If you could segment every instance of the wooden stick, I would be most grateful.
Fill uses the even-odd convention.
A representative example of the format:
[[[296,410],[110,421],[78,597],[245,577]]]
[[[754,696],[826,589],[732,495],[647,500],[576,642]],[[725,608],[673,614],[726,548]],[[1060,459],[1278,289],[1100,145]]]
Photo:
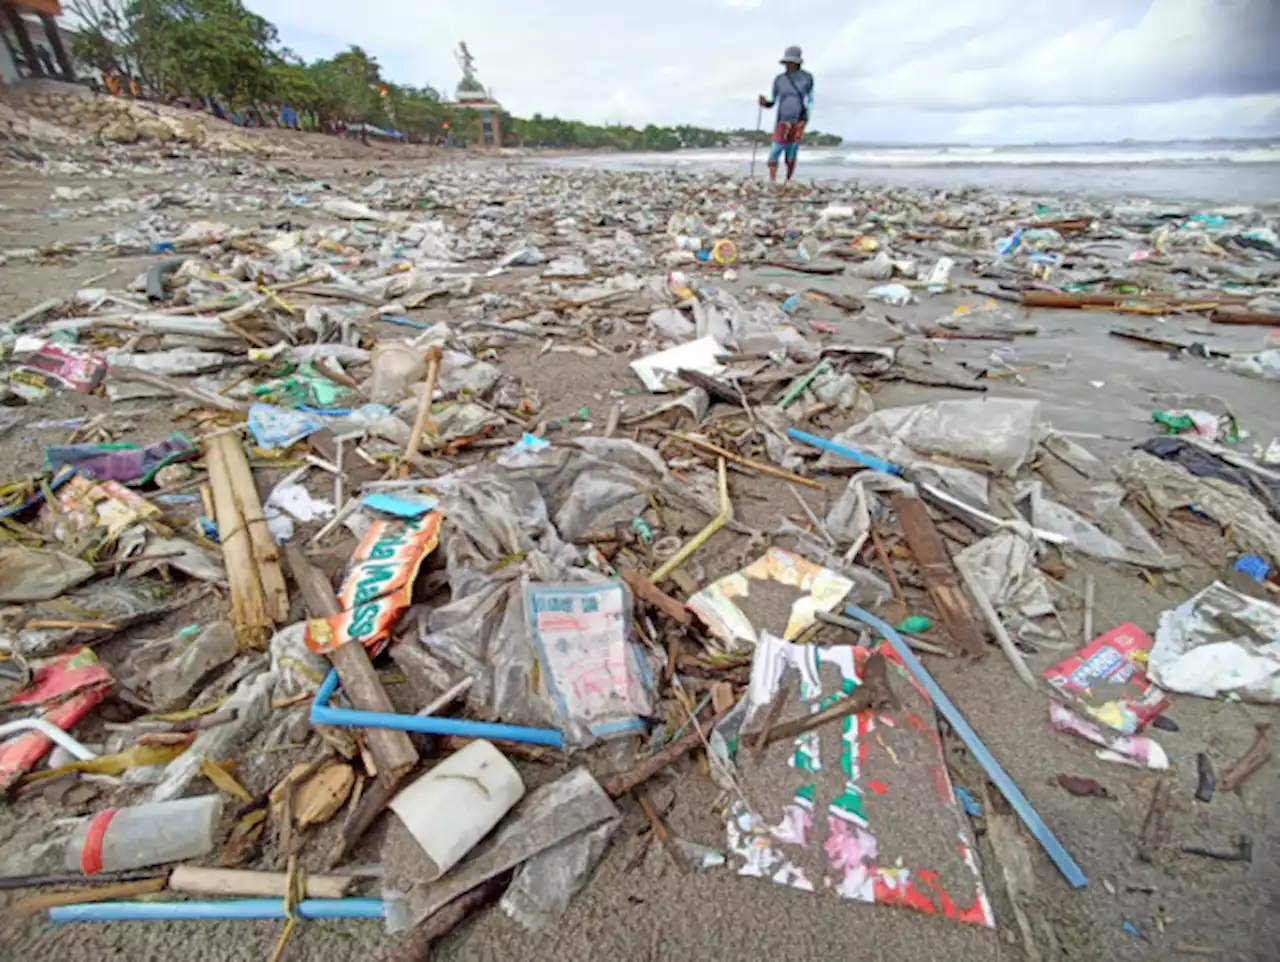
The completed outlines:
[[[328,869],[332,869],[343,861],[386,807],[399,790],[399,784],[394,785],[379,778],[372,782],[344,823],[339,838],[335,841],[326,858],[325,864]]]
[[[683,604],[659,589],[642,571],[626,566],[619,566],[620,577],[631,589],[637,598],[658,609],[681,625],[688,625],[692,623],[692,614]]]
[[[1164,844],[1167,834],[1166,815],[1172,793],[1172,778],[1162,775],[1158,779],[1152,795],[1152,799],[1141,829],[1137,852],[1139,859],[1144,862],[1151,863],[1157,851]]]
[[[840,700],[826,709],[774,727],[768,738],[769,742],[792,738],[834,720],[864,711],[878,709],[892,704],[893,697],[888,685],[885,662],[882,656],[873,654],[868,658],[864,667],[863,682],[849,697]]]
[[[789,689],[785,687],[780,687],[771,704],[765,719],[764,725],[760,730],[750,750],[750,756],[753,760],[757,759],[769,741],[773,729],[782,713],[789,696]]]
[[[287,873],[229,869],[207,868],[179,864],[171,874],[167,885],[170,890],[194,895],[275,898],[284,898],[288,879]],[[308,874],[306,878],[306,898],[344,898],[354,880],[351,876]]]
[[[642,792],[637,792],[637,799],[643,812],[651,827],[653,834],[663,846],[672,862],[681,874],[688,874],[690,867],[683,855],[675,845],[659,814],[646,794]]]
[[[229,475],[238,507],[247,527],[268,613],[276,624],[287,622],[289,615],[289,599],[279,552],[264,517],[259,493],[241,443],[235,436],[223,435],[210,442],[210,447],[220,446],[225,468]]]
[[[1011,664],[1021,681],[1033,690],[1037,690],[1036,680],[1000,619],[985,591],[968,570],[962,567],[957,567],[957,571],[982,616],[990,628],[999,646]]]
[[[347,643],[327,654],[338,672],[344,692],[357,710],[394,713],[395,708],[377,676],[367,652],[359,643]],[[390,729],[371,728],[364,731],[364,738],[376,762],[380,782],[396,785],[418,764],[419,756],[407,733]],[[302,595],[305,606],[312,617],[328,617],[340,613],[339,603],[327,576],[306,559],[298,547],[287,544],[285,553],[290,569]]]
[[[131,898],[140,895],[163,891],[167,880],[163,877],[149,879],[110,884],[67,892],[45,893],[26,897],[17,901],[13,907],[23,914],[46,910],[54,907]]]
[[[240,510],[226,463],[224,450],[217,439],[208,446],[206,460],[224,563],[231,591],[232,607],[231,617],[238,641],[252,647],[262,647],[267,640],[273,622],[268,610],[252,549],[248,530]]]
[[[417,453],[430,416],[432,400],[443,356],[441,348],[437,345],[431,345],[423,355],[427,365],[426,380],[423,393],[419,400],[419,404],[409,440],[401,460],[407,464]]]
[[[909,611],[905,596],[897,577],[882,540],[875,526],[871,525],[869,531],[873,545],[890,586],[897,604],[899,605],[902,620],[908,616]]]
[[[508,872],[487,881],[457,898],[419,924],[386,958],[385,962],[425,962],[431,957],[434,947],[475,912],[499,898],[509,885],[512,875]]]
[[[601,785],[611,798],[618,798],[652,778],[668,766],[702,745],[702,735],[695,725],[692,730],[626,771],[618,773],[606,779]],[[708,723],[708,728],[712,728],[724,717],[717,715]]]
[[[1258,725],[1254,742],[1249,749],[1224,775],[1221,784],[1222,790],[1226,792],[1236,791],[1244,781],[1257,771],[1271,756],[1270,740],[1271,724]]]
[[[774,466],[743,457],[702,439],[673,431],[671,436],[701,448],[740,465],[758,470],[762,473],[819,490],[825,490],[824,485],[816,480],[802,477]]]

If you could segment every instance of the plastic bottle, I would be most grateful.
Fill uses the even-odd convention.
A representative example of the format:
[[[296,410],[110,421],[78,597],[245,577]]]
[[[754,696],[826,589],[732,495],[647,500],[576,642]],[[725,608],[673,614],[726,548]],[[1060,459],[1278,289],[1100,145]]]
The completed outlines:
[[[373,371],[367,383],[369,391],[369,400],[375,403],[394,404],[404,396],[409,385],[425,376],[425,363],[422,353],[406,341],[378,342],[372,353]]]
[[[432,864],[423,881],[430,881],[444,874],[493,829],[524,794],[525,789],[519,773],[503,754],[488,741],[477,739],[449,757],[405,788],[391,801],[390,806],[422,848]]]
[[[215,834],[223,812],[223,801],[220,795],[213,794],[104,811],[79,823],[66,843],[65,864],[68,870],[94,874],[103,871],[119,871],[184,860],[205,855],[213,850]]]

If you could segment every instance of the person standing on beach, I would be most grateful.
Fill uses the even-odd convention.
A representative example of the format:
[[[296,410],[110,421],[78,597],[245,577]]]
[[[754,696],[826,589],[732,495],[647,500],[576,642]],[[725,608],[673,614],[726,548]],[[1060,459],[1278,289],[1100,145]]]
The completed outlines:
[[[800,46],[789,46],[780,61],[785,70],[774,79],[771,97],[760,96],[759,105],[765,108],[777,107],[776,121],[768,164],[771,181],[776,181],[778,162],[781,157],[786,157],[786,182],[793,178],[799,148],[813,103],[814,77],[802,69],[802,52]]]

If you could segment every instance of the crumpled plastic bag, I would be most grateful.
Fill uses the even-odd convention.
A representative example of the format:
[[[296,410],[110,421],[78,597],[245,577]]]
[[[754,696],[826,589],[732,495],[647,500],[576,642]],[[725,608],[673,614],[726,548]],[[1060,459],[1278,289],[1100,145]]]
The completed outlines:
[[[1146,673],[1158,685],[1167,690],[1211,698],[1231,693],[1247,701],[1272,704],[1280,703],[1280,606],[1242,594],[1217,581],[1184,603],[1162,613]]]
[[[601,525],[602,513],[619,507],[614,495],[631,498],[648,489],[669,488],[714,515],[705,493],[678,485],[654,450],[624,439],[585,438],[568,445],[525,451],[510,465],[486,463],[433,480],[444,519],[440,547],[452,595],[450,602],[427,611],[421,643],[453,670],[477,679],[467,695],[472,708],[509,723],[553,727],[563,723],[541,676],[525,613],[525,585],[539,583],[600,583],[607,579],[597,572],[577,567],[582,555],[568,540]],[[591,739],[583,726],[567,726],[566,737],[581,744]]]
[[[969,546],[954,556],[954,563],[978,584],[997,610],[1009,621],[1020,621],[1053,613],[1055,607],[1049,583],[1036,564],[1036,551],[1031,539],[1024,534],[1010,528],[1001,530]],[[1017,616],[1010,620],[1009,614]]]
[[[270,657],[270,670],[275,679],[272,695],[276,699],[284,699],[317,689],[329,671],[330,666],[325,658],[312,652],[305,642],[307,624],[305,620],[278,629],[267,644]]]

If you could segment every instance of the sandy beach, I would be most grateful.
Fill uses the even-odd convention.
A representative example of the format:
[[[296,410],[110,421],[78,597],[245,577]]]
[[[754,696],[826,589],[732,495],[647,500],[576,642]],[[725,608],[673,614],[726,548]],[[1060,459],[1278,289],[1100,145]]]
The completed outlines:
[[[1110,465],[1154,434],[1153,410],[1226,406],[1246,435],[1243,452],[1275,440],[1280,383],[1227,371],[1222,359],[1276,347],[1276,327],[1211,325],[1205,313],[1142,314],[1021,307],[1017,285],[1032,278],[1026,263],[996,262],[991,245],[1021,226],[1068,218],[1095,218],[1087,234],[1059,236],[1048,285],[1103,275],[1150,289],[1244,292],[1275,297],[1280,260],[1226,244],[1240,230],[1276,225],[1275,217],[1247,206],[1269,200],[1257,185],[1205,198],[1203,179],[1177,201],[1134,169],[1110,200],[1038,189],[1022,167],[963,186],[916,169],[880,189],[800,164],[801,183],[788,188],[748,181],[713,164],[605,159],[400,154],[388,147],[317,158],[321,136],[279,133],[280,156],[257,158],[174,147],[48,148],[0,162],[0,319],[89,285],[123,291],[157,259],[146,244],[199,220],[229,225],[204,255],[212,264],[237,248],[269,266],[268,240],[313,227],[345,227],[339,271],[415,269],[446,292],[400,314],[422,327],[444,322],[539,405],[533,424],[563,424],[551,439],[600,435],[614,405],[626,420],[653,405],[629,364],[667,341],[648,324],[652,312],[674,306],[667,275],[680,270],[707,305],[721,292],[819,349],[840,344],[889,350],[910,377],[859,377],[876,410],[949,399],[1006,398],[1038,401],[1040,418]],[[1276,722],[1276,706],[1175,695],[1167,712],[1178,731],[1153,733],[1168,752],[1174,788],[1171,851],[1144,863],[1136,849],[1158,773],[1095,759],[1092,748],[1049,727],[1045,692],[1028,690],[993,645],[983,660],[926,657],[930,671],[1090,878],[1087,888],[1071,889],[1032,839],[1014,824],[1022,865],[1001,863],[982,820],[974,820],[978,858],[997,921],[994,931],[916,912],[797,891],[721,868],[678,875],[631,797],[619,801],[624,821],[597,872],[549,930],[530,933],[489,908],[441,944],[435,959],[582,962],[611,959],[927,960],[1272,959],[1280,928],[1269,894],[1280,890],[1280,764],[1267,764],[1238,791],[1195,802],[1197,754],[1226,762],[1245,753],[1259,724]],[[278,922],[138,923],[56,926],[3,908],[22,893],[0,893],[0,960],[140,958],[219,962],[266,959],[280,931]],[[1066,553],[1056,576],[1069,600],[1095,580],[1094,634],[1129,620],[1153,634],[1158,615],[1224,575],[1238,550],[1219,529],[1196,528],[1189,542],[1162,516],[1140,521],[1186,562],[1167,572]],[[104,416],[132,440],[173,431],[174,398],[113,403],[100,396],[63,392],[25,412],[5,438],[4,484],[43,470],[41,450],[64,436],[32,422]],[[696,763],[683,762],[648,787],[672,835],[724,851],[723,795]],[[376,922],[311,922],[299,926],[285,958],[334,962],[383,958],[396,943]],[[737,522],[788,548],[777,521],[797,513],[794,495],[775,479],[746,471],[730,475]],[[0,807],[0,838],[129,797],[134,790],[104,784],[95,800],[74,803],[28,790]],[[674,213],[698,215],[705,243],[731,236],[741,256],[729,269],[679,256],[667,226]],[[692,566],[702,584],[732,572],[760,548],[727,528],[714,536]],[[964,746],[943,726],[942,742],[953,781],[979,794],[993,818],[1009,814]],[[1064,639],[1022,649],[1036,676],[1084,641],[1082,604],[1068,600],[1059,606]],[[98,653],[124,675],[135,645],[216,613],[205,609],[114,636]],[[874,255],[835,259],[827,254],[866,235],[912,269],[889,277],[862,276]],[[1227,209],[1225,230],[1155,250],[1154,231]],[[608,303],[534,317],[521,335],[500,332],[501,319],[563,299],[581,301],[614,291]],[[301,752],[246,761],[238,771],[250,793],[264,792]],[[1223,847],[1238,832],[1253,839],[1253,862],[1243,864],[1179,855],[1172,846]],[[866,416],[856,405],[817,412],[804,429],[832,438]],[[801,494],[822,518],[846,482],[804,462],[802,471],[830,483]],[[449,253],[421,257],[403,231],[437,221]],[[1053,782],[1061,772],[1099,780],[1115,798],[1073,797]],[[1076,471],[1046,455],[1034,472],[1067,492],[1083,483]],[[339,223],[320,206],[332,197],[369,205],[377,218]],[[580,757],[598,777],[624,766],[629,754],[615,745]],[[353,853],[352,864],[380,863],[388,814]],[[371,312],[360,321],[368,343],[413,335]],[[344,530],[324,548],[331,574],[340,570],[356,541]],[[931,293],[920,279],[941,256],[955,261],[948,283]],[[1111,335],[1119,327],[1202,350],[1165,350]],[[992,512],[1013,518],[1012,482],[993,479]],[[556,258],[584,258],[588,277],[544,277]],[[883,304],[870,292],[888,283],[908,283],[911,304]],[[771,798],[768,768],[746,768],[746,790]],[[839,271],[809,275],[795,253],[802,247]],[[567,769],[577,758],[528,767],[531,784]],[[303,852],[314,863],[337,828],[325,825]],[[502,418],[489,437],[517,442],[523,426]],[[973,326],[1019,331],[996,340],[964,339]],[[662,436],[637,423],[623,432],[655,446]],[[451,453],[455,466],[491,458],[492,450]],[[747,387],[753,405],[773,404],[773,388]],[[503,262],[525,246],[539,250],[538,263]],[[707,520],[693,512],[674,533],[687,537]],[[279,853],[265,852],[253,867],[280,868]],[[784,358],[780,370],[803,372],[813,365]],[[285,471],[259,470],[264,491]],[[743,415],[714,404],[711,419]],[[928,335],[946,320],[956,337]],[[863,305],[851,313],[824,294]],[[910,595],[929,604],[915,574]],[[906,796],[900,825],[916,817]],[[141,238],[112,244],[120,230]],[[1252,280],[1226,271],[1243,264]]]

